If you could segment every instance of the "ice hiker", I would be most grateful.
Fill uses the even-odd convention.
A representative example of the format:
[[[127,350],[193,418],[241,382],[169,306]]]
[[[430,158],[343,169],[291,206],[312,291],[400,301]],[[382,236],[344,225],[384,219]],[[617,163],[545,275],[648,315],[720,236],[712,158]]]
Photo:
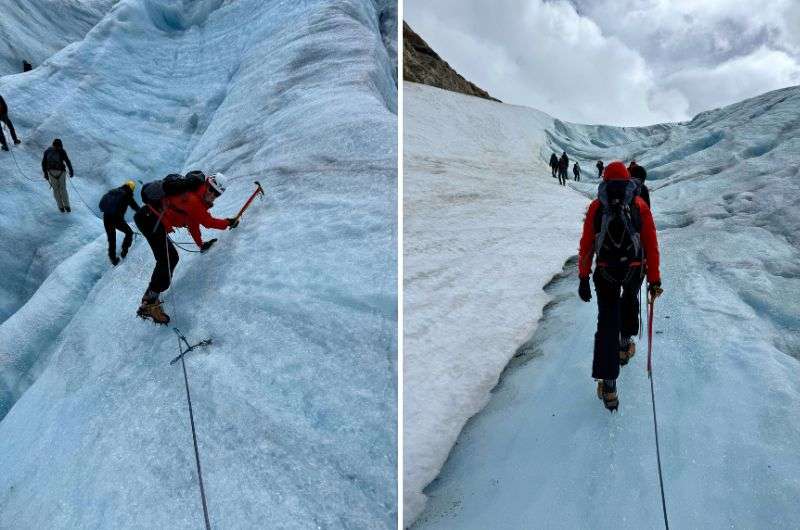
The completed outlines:
[[[629,170],[631,177],[637,184],[637,193],[646,203],[649,209],[651,206],[649,191],[645,183],[647,173],[644,167],[637,164]]]
[[[645,273],[648,280],[648,292],[655,297],[662,293],[659,268],[659,251],[655,226],[651,212],[642,198],[635,195],[636,184],[632,181],[624,163],[617,161],[609,164],[604,171],[597,198],[590,204],[584,223],[579,250],[579,296],[586,303],[592,298],[589,281],[593,259],[596,254],[596,267],[593,275],[598,307],[598,321],[594,341],[593,378],[598,380],[597,394],[610,411],[618,407],[616,384],[621,365],[627,364],[635,352],[634,336],[639,332],[639,292]]]
[[[33,69],[32,64],[27,61],[28,60],[23,60],[23,72],[27,72],[32,70]]]
[[[580,178],[581,170],[579,165],[577,161],[573,166],[573,170],[574,178],[575,181],[580,181]]]
[[[53,140],[52,146],[47,148],[44,153],[41,164],[45,180],[49,182],[58,207],[62,213],[71,211],[65,174],[67,169],[69,170],[69,179],[74,176],[73,167],[60,139],[57,138]]]
[[[133,240],[133,232],[124,218],[126,212],[129,206],[137,213],[141,208],[134,199],[135,181],[129,180],[124,184],[107,192],[100,200],[99,207],[103,214],[103,221],[108,241],[108,254],[111,262],[115,267],[121,259],[125,258]],[[119,258],[116,254],[116,230],[124,234],[121,250]]]
[[[598,178],[602,178],[602,176],[604,168],[604,163],[600,160],[598,160],[596,164],[596,167],[598,171]]]
[[[569,166],[569,159],[566,152],[562,152],[562,154],[559,160],[559,184],[566,186],[567,173]]]
[[[149,284],[136,314],[144,319],[150,319],[159,324],[167,324],[171,318],[162,310],[159,295],[170,286],[172,275],[179,259],[176,249],[167,236],[177,227],[186,227],[195,242],[202,252],[207,251],[217,239],[202,241],[200,226],[221,230],[234,228],[239,224],[236,218],[220,219],[213,217],[208,211],[213,205],[215,200],[224,192],[223,175],[219,173],[207,176],[200,171],[191,171],[184,177],[177,175],[170,175],[162,180],[146,184],[142,189],[142,199],[145,203],[133,217],[137,226],[148,242],[153,252],[156,262]]]
[[[21,142],[18,138],[14,127],[8,115],[8,107],[2,96],[0,94],[0,122],[4,123],[8,128],[14,144],[20,144]],[[0,127],[0,143],[3,151],[9,151],[8,145],[1,125]]]
[[[557,153],[552,153],[550,159],[550,165],[552,173],[552,177],[555,178],[557,173],[558,169],[559,160],[556,154]]]

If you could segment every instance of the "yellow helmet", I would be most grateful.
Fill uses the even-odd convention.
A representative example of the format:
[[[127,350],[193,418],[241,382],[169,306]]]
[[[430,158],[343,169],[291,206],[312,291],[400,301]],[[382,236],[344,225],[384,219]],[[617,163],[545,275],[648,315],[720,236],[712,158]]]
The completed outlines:
[[[135,191],[136,184],[135,183],[133,180],[129,180],[124,184],[127,185],[133,193],[134,190]]]

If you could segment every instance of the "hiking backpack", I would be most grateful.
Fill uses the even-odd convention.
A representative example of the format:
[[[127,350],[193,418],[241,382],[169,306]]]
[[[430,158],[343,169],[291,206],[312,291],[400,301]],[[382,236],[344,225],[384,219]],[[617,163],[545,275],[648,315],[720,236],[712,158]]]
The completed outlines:
[[[141,191],[142,201],[146,204],[156,207],[160,207],[162,199],[169,196],[173,196],[196,190],[201,185],[205,182],[205,174],[199,170],[194,170],[183,176],[179,174],[169,174],[163,179],[150,182],[143,185]]]
[[[630,267],[631,263],[642,262],[643,254],[640,235],[642,224],[640,211],[635,202],[637,186],[633,181],[604,181],[599,185],[598,196],[601,206],[594,220],[595,236],[595,245],[598,265],[611,268]]]
[[[46,150],[45,157],[45,164],[47,169],[58,170],[64,170],[64,163],[61,155],[59,151],[55,148],[51,147]]]

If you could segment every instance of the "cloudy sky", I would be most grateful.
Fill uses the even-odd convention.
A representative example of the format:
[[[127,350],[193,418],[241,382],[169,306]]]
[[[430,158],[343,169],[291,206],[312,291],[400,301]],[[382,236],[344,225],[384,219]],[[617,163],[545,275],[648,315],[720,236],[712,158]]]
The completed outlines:
[[[454,69],[504,102],[534,107],[571,122],[637,125],[686,120],[703,111],[729,104],[778,88],[800,84],[800,0],[405,0],[404,18]]]

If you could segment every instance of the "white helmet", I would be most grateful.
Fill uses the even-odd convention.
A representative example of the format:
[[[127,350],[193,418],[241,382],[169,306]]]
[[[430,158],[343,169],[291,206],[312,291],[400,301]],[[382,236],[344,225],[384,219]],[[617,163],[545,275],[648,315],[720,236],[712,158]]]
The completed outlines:
[[[225,178],[224,174],[218,172],[213,174],[206,177],[206,182],[209,188],[213,190],[217,195],[221,195],[225,190]]]

